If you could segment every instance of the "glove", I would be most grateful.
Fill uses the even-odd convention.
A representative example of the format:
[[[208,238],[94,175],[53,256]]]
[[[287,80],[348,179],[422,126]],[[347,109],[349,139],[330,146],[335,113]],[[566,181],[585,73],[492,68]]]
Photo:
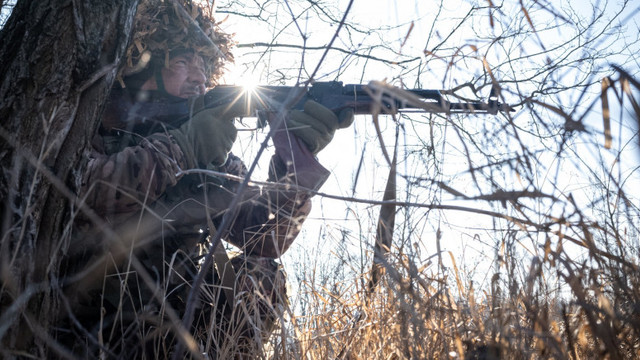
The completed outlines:
[[[337,129],[346,128],[352,124],[354,119],[354,113],[352,109],[344,109],[337,115],[330,109],[312,100],[308,100],[304,105],[304,111],[294,110],[290,112],[286,121],[289,131],[301,139],[314,155],[318,153],[330,143]]]
[[[210,164],[217,166],[223,165],[226,161],[229,153],[237,136],[237,131],[234,125],[234,117],[222,116],[223,110],[219,108],[212,109],[206,109],[195,114],[192,118],[177,129],[169,130],[169,132],[180,147],[184,154],[190,167],[198,167],[205,168]]]

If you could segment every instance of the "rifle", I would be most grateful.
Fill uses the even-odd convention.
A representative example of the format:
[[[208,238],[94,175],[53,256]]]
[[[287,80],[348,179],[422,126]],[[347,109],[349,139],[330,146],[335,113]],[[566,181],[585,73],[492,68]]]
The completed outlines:
[[[427,112],[448,114],[457,113],[490,114],[495,115],[499,112],[515,111],[509,105],[501,104],[493,91],[487,103],[477,101],[465,102],[451,102],[447,100],[440,90],[424,89],[416,89],[404,90],[379,82],[372,82],[368,85],[354,84],[344,84],[338,81],[316,82],[307,87],[275,86],[258,86],[254,89],[248,90],[241,86],[225,85],[219,85],[208,91],[204,97],[205,107],[210,108],[225,105],[233,106],[233,114],[242,117],[250,117],[258,115],[264,111],[277,111],[284,108],[295,110],[303,110],[306,100],[313,100],[327,107],[337,113],[344,109],[351,108],[355,114],[390,113],[406,110],[414,110]]]
[[[266,123],[264,114],[285,109],[296,110],[303,110],[306,100],[313,100],[327,107],[337,113],[344,109],[351,108],[355,114],[392,113],[404,111],[413,111],[448,114],[456,113],[487,114],[495,115],[499,112],[515,111],[511,106],[498,102],[496,91],[492,91],[487,102],[474,101],[460,102],[449,102],[440,90],[424,89],[403,90],[393,86],[379,82],[372,82],[366,85],[358,84],[344,84],[338,81],[312,83],[309,87],[295,86],[258,86],[254,89],[249,90],[242,86],[226,85],[217,85],[200,98],[198,106],[192,107],[193,103],[185,99],[169,102],[164,97],[156,98],[152,97],[125,109],[131,127],[125,129],[144,136],[165,129],[166,126],[178,127],[188,120],[192,109],[197,110],[227,105],[226,115],[236,117],[258,117],[258,126],[264,127]],[[126,91],[124,88],[113,91]]]

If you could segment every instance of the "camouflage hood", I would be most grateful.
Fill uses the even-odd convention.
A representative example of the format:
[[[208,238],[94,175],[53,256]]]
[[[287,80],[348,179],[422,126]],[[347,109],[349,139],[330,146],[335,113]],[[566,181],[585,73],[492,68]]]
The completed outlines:
[[[214,85],[221,75],[227,63],[233,62],[233,56],[230,49],[233,45],[232,36],[221,30],[214,18],[214,5],[190,0],[141,0],[136,13],[132,38],[126,53],[126,62],[119,74],[120,83],[124,85],[122,78],[143,72],[152,73],[166,64],[171,55],[177,52],[193,51],[204,58],[206,66],[207,86]]]

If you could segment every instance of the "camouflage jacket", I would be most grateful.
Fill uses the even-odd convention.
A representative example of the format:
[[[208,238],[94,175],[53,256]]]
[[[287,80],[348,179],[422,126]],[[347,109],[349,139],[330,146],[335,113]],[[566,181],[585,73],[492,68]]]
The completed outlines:
[[[247,253],[267,257],[278,257],[287,250],[299,232],[302,224],[311,209],[311,194],[293,187],[276,189],[249,187],[237,195],[240,184],[237,180],[200,175],[176,175],[188,165],[182,151],[169,134],[160,127],[146,135],[127,124],[126,111],[134,106],[132,101],[121,93],[108,103],[101,129],[94,139],[86,174],[83,179],[81,195],[86,203],[115,228],[129,226],[149,238],[181,237],[193,239],[205,229],[218,226],[235,196],[242,196],[224,238]],[[304,167],[304,179],[314,179],[313,187],[317,188],[329,174],[298,140],[281,132],[279,140],[274,139],[276,154],[271,158],[269,180],[283,184],[298,184],[298,177],[292,169]],[[239,158],[231,154],[223,166],[209,168],[218,172],[243,177],[248,170]],[[180,247],[191,247],[197,245],[191,241],[181,241]],[[142,218],[150,219],[147,226],[140,223]],[[162,116],[157,116],[158,123],[163,124]]]

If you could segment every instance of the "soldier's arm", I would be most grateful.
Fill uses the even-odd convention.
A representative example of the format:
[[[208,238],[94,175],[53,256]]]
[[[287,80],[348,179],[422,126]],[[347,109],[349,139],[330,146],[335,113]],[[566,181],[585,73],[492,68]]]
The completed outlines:
[[[163,194],[167,187],[175,185],[178,180],[176,176],[178,170],[186,167],[186,162],[180,149],[170,136],[163,134],[155,134],[147,138],[141,139],[137,145],[124,147],[121,151],[108,155],[94,148],[90,155],[87,168],[80,191],[80,195],[88,205],[100,214],[105,215],[137,211],[147,204],[151,203]]]
[[[324,183],[329,173],[297,138],[282,133],[273,137],[276,148],[276,153],[271,160],[269,180],[284,185],[293,185],[288,189],[266,189],[259,193],[257,189],[250,189],[246,195],[249,200],[243,202],[227,237],[230,242],[242,248],[245,252],[268,257],[279,257],[288,249],[298,235],[304,222],[311,210],[311,199],[313,193],[304,189],[316,190]]]

